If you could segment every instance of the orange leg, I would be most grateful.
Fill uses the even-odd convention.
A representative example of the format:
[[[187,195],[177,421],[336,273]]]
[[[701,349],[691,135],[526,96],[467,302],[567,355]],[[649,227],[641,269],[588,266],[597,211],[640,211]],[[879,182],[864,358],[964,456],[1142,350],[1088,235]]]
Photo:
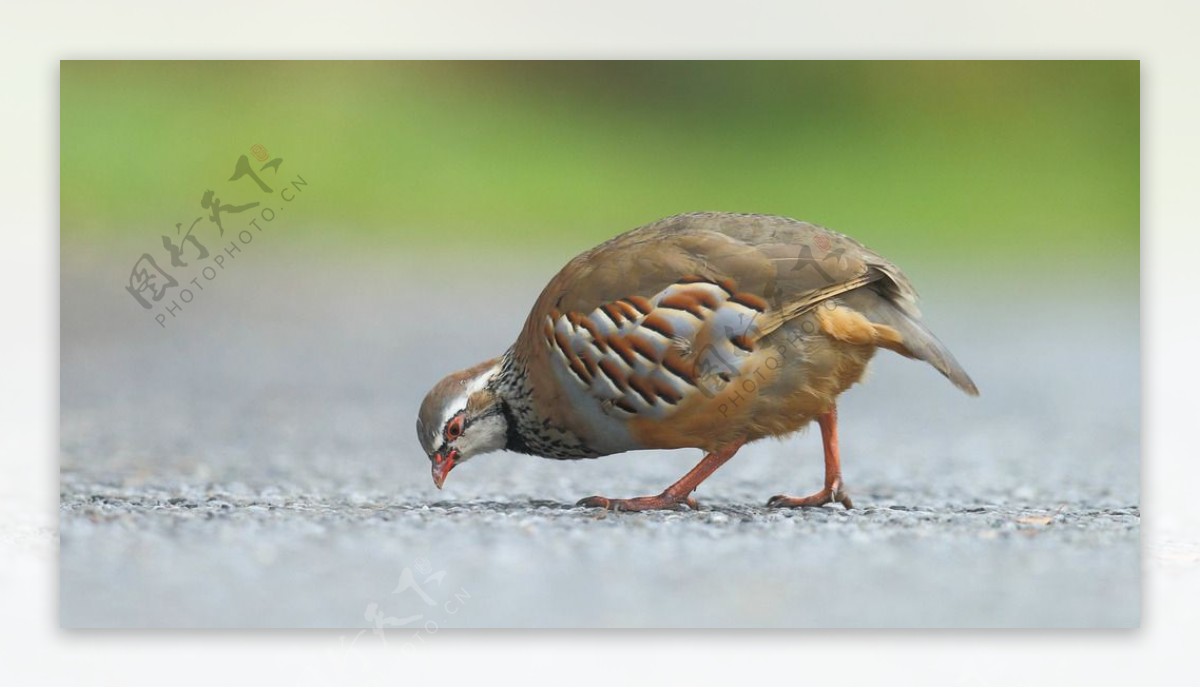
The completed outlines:
[[[837,410],[835,405],[831,410],[817,417],[822,436],[825,465],[825,477],[823,490],[805,497],[793,497],[785,495],[777,495],[768,500],[767,507],[818,507],[833,502],[839,502],[847,509],[853,508],[852,502],[844,489],[841,474],[837,435]]]
[[[744,442],[739,442],[707,454],[695,467],[679,480],[658,495],[625,499],[611,499],[599,496],[588,497],[579,501],[576,506],[605,508],[615,511],[639,511],[661,509],[677,509],[685,504],[693,509],[697,508],[697,503],[690,495],[698,486],[704,480],[735,455]]]

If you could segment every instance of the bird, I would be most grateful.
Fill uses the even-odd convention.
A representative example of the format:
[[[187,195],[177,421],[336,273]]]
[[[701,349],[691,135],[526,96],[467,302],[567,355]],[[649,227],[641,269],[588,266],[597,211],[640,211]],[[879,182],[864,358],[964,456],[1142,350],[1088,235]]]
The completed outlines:
[[[623,511],[699,508],[692,492],[745,445],[767,437],[785,437],[817,421],[825,457],[823,488],[806,496],[773,495],[767,507],[854,506],[843,481],[838,443],[837,397],[860,380],[877,349],[926,362],[968,395],[978,396],[976,384],[921,319],[914,287],[899,267],[852,238],[815,224],[773,215],[698,211],[665,218],[619,235],[573,258],[550,280],[536,300],[513,345],[501,355],[448,375],[432,387],[420,406],[416,428],[438,490],[454,468],[481,454],[502,450],[561,460],[595,458],[638,450],[699,449],[705,455],[691,471],[657,495],[630,498],[586,497],[577,506]]]

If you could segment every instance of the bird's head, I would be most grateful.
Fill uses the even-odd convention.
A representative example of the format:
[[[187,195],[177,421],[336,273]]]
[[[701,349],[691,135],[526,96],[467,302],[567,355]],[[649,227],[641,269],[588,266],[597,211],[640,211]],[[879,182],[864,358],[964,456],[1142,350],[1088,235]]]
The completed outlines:
[[[449,375],[434,386],[426,396],[420,408],[416,426],[419,440],[430,461],[433,481],[440,490],[450,470],[474,456],[505,448],[508,436],[508,424],[504,413],[502,400],[488,384],[500,369],[498,358]]]

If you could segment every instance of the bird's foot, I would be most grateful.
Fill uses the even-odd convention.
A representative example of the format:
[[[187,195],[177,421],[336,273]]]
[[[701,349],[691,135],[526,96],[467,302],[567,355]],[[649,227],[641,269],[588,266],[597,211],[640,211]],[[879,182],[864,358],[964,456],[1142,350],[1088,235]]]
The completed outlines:
[[[794,497],[786,495],[776,495],[769,499],[766,506],[772,508],[818,507],[835,502],[842,504],[845,509],[853,509],[853,503],[839,480],[834,486],[825,488],[814,494],[803,497]]]
[[[665,492],[659,495],[622,499],[612,499],[599,496],[593,496],[580,500],[576,506],[583,507],[601,508],[614,511],[680,510],[685,506],[693,510],[699,509],[697,501],[689,495],[681,497]]]

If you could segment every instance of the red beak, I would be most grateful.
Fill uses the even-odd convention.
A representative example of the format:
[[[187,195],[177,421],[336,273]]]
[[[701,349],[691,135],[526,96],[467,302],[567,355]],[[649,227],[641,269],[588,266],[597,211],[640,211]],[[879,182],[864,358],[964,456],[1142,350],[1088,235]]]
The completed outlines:
[[[448,454],[444,456],[439,452],[434,455],[431,469],[433,481],[436,487],[440,490],[444,483],[447,476],[456,464],[456,460],[458,453],[458,449],[451,449]]]

